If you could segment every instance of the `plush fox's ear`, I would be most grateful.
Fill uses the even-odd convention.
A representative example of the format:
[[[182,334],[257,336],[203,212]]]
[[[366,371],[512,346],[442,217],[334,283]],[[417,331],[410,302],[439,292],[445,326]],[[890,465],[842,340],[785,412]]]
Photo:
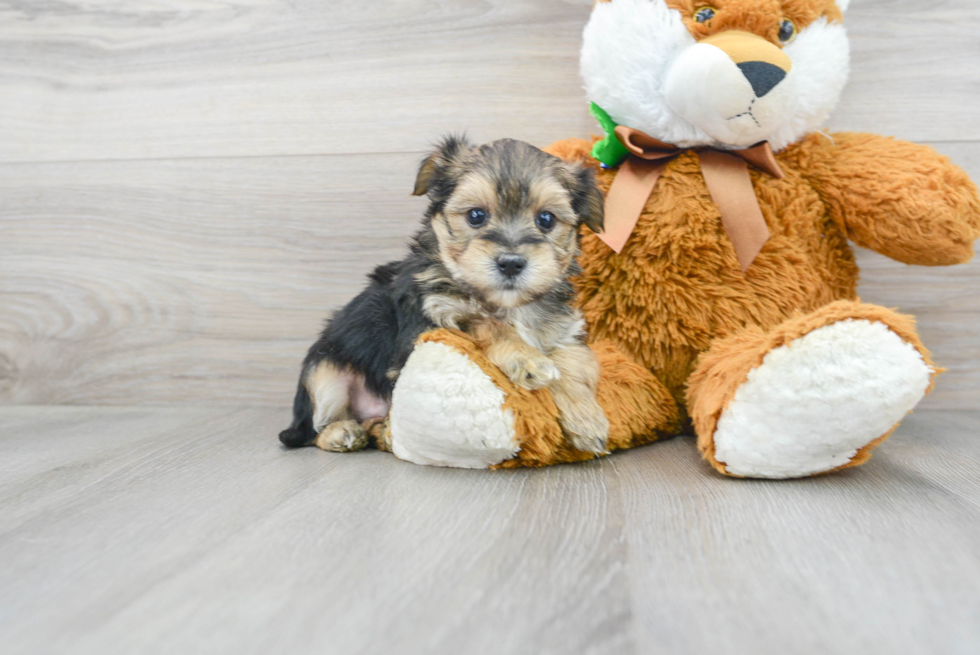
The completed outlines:
[[[450,135],[443,138],[434,152],[427,156],[420,166],[413,194],[417,196],[422,196],[427,194],[436,187],[438,181],[443,178],[453,162],[457,160],[460,155],[472,147],[464,135]]]
[[[572,206],[579,219],[579,223],[588,226],[593,232],[600,233],[604,231],[604,196],[596,184],[594,171],[590,168],[566,164],[565,168],[568,173],[566,184],[571,194]]]

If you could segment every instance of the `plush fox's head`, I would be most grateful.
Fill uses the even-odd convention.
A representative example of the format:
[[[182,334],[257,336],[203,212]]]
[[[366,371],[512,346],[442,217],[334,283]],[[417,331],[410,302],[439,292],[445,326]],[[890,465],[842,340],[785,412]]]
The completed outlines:
[[[585,31],[581,67],[588,97],[618,124],[643,131],[656,139],[682,147],[710,146],[724,148],[747,147],[766,140],[778,151],[819,127],[836,106],[849,73],[849,45],[841,17],[850,0],[598,0]]]

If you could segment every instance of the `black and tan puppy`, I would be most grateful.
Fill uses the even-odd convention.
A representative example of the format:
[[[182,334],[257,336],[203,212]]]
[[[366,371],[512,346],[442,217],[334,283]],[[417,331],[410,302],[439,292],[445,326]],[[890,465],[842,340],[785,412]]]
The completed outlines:
[[[568,278],[578,273],[579,227],[583,223],[597,232],[603,228],[603,199],[590,170],[570,166],[528,144],[507,139],[475,148],[461,138],[449,137],[421,165],[414,195],[428,195],[430,202],[421,230],[413,239],[407,259],[380,267],[372,274],[368,288],[333,316],[304,361],[294,406],[294,423],[279,436],[287,447],[314,445],[329,451],[350,451],[365,447],[369,441],[362,423],[387,415],[396,379],[420,334],[437,326],[465,331],[483,347],[490,358],[515,384],[530,389],[549,388],[559,409],[561,424],[574,448],[599,453],[606,450],[608,422],[596,400],[599,364],[585,342],[584,320],[573,304],[574,292]]]

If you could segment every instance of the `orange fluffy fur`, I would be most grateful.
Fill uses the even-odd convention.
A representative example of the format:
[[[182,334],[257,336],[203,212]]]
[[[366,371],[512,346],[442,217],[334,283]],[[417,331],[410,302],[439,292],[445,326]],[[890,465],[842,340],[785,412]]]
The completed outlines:
[[[668,6],[679,11],[692,35],[699,39],[724,30],[743,30],[761,35],[774,43],[778,43],[779,24],[785,18],[792,20],[798,28],[802,29],[823,16],[832,21],[842,21],[842,15],[834,0],[758,0],[713,0],[709,3],[702,0],[665,0]],[[697,9],[710,6],[718,11],[717,17],[708,23],[698,23],[693,19]],[[597,0],[595,4],[612,1],[610,0]]]

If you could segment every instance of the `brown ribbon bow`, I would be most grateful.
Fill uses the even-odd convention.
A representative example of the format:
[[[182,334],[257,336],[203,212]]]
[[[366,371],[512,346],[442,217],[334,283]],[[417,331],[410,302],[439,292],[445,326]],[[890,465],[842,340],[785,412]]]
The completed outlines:
[[[727,151],[706,148],[697,150],[704,178],[712,198],[719,209],[725,229],[733,245],[743,271],[748,269],[771,236],[760,208],[748,170],[747,162],[779,179],[785,177],[768,143],[764,142],[747,149]],[[621,166],[607,195],[605,210],[605,230],[599,237],[616,252],[620,253],[631,235],[645,206],[668,162],[682,153],[682,149],[662,142],[638,130],[620,126],[615,129],[616,137],[632,154]]]

